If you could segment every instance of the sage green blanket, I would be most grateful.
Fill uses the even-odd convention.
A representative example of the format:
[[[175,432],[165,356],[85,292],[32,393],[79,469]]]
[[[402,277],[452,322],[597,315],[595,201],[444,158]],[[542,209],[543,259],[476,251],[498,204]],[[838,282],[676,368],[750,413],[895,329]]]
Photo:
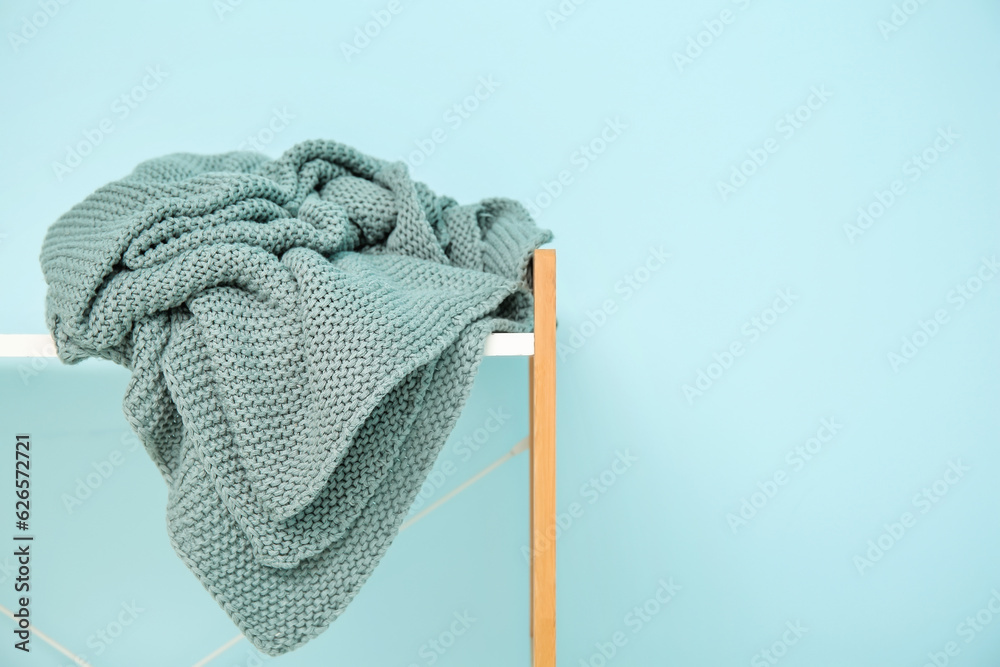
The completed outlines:
[[[63,362],[99,356],[126,366],[133,373],[123,403],[125,415],[169,485],[167,525],[175,550],[241,630],[261,651],[278,656],[318,635],[345,609],[385,552],[460,413],[491,331],[530,332],[532,298],[523,281],[533,249],[550,240],[517,202],[496,198],[465,206],[410,179],[404,165],[372,158],[336,142],[312,141],[296,145],[277,160],[246,152],[213,155],[175,154],[141,163],[130,176],[100,188],[52,224],[45,238],[40,260],[48,286],[46,318]]]

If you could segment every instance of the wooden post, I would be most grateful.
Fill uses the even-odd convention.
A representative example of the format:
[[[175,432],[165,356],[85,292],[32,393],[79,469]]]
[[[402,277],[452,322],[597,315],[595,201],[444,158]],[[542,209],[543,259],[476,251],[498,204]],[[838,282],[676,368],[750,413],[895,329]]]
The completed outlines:
[[[556,273],[555,250],[539,249],[534,252],[533,267],[534,320],[534,354],[529,359],[530,479],[531,603],[531,631],[533,667],[556,667],[555,633],[556,629],[556,555],[555,542],[556,520],[556,342]]]

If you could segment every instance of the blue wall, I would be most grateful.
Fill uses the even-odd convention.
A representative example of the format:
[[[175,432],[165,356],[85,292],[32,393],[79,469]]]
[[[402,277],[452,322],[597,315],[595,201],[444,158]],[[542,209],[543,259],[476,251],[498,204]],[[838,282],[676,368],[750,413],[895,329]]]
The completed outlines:
[[[464,202],[498,194],[522,199],[555,234],[559,257],[559,509],[559,652],[561,665],[993,665],[1000,656],[1000,480],[998,196],[1000,6],[987,0],[838,2],[464,2],[267,3],[246,1],[76,3],[47,0],[3,3],[0,261],[0,333],[43,333],[43,285],[36,258],[46,225],[91,191],[150,157],[175,151],[219,152],[257,146],[272,157],[306,138],[333,138],[383,157],[405,159],[416,177]],[[59,364],[9,360],[0,365],[3,439],[27,430],[35,437],[36,625],[97,666],[191,665],[236,634],[235,628],[171,550],[164,527],[165,488],[120,414],[128,372],[107,363]],[[326,634],[274,665],[527,665],[527,467],[522,455],[401,535],[359,597]],[[440,462],[439,497],[504,453],[526,433],[525,360],[487,359],[466,411]],[[492,410],[511,415],[478,451],[467,446]],[[211,664],[230,667],[262,662],[244,641]],[[49,667],[69,662],[38,642],[25,664]],[[0,559],[0,604],[14,604],[9,561]],[[12,456],[2,456],[0,479],[11,479]],[[0,664],[14,655],[3,639]]]

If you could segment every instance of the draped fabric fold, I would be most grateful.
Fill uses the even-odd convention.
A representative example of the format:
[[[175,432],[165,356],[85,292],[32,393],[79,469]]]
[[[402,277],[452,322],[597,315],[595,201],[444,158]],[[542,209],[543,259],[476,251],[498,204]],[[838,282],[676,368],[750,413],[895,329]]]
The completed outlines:
[[[253,152],[216,155],[174,154],[142,163],[127,177],[98,189],[49,227],[40,259],[47,284],[46,318],[61,360],[70,363],[97,356],[126,366],[132,373],[123,404],[125,415],[168,484],[167,526],[175,550],[249,639],[263,651],[274,656],[296,648],[324,630],[350,602],[390,544],[466,401],[489,332],[531,332],[532,300],[524,281],[533,250],[551,239],[516,202],[499,197],[464,206],[410,179],[404,164],[378,160],[334,141],[300,143],[274,161]]]

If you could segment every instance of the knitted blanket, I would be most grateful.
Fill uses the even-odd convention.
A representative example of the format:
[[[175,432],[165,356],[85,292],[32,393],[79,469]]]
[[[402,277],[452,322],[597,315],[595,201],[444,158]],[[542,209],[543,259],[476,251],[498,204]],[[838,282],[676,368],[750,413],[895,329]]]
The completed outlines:
[[[345,609],[387,549],[464,405],[489,332],[528,332],[532,325],[532,299],[524,281],[532,250],[551,239],[551,232],[537,228],[521,205],[499,197],[464,206],[410,179],[403,164],[379,160],[332,141],[311,141],[296,145],[275,161],[248,151],[215,155],[175,154],[144,162],[127,177],[100,188],[49,227],[40,259],[48,286],[46,318],[60,358],[68,363],[99,356],[127,367],[132,374],[123,403],[125,415],[168,484],[167,526],[174,549],[245,635],[261,650],[274,656],[292,650],[319,634]]]

